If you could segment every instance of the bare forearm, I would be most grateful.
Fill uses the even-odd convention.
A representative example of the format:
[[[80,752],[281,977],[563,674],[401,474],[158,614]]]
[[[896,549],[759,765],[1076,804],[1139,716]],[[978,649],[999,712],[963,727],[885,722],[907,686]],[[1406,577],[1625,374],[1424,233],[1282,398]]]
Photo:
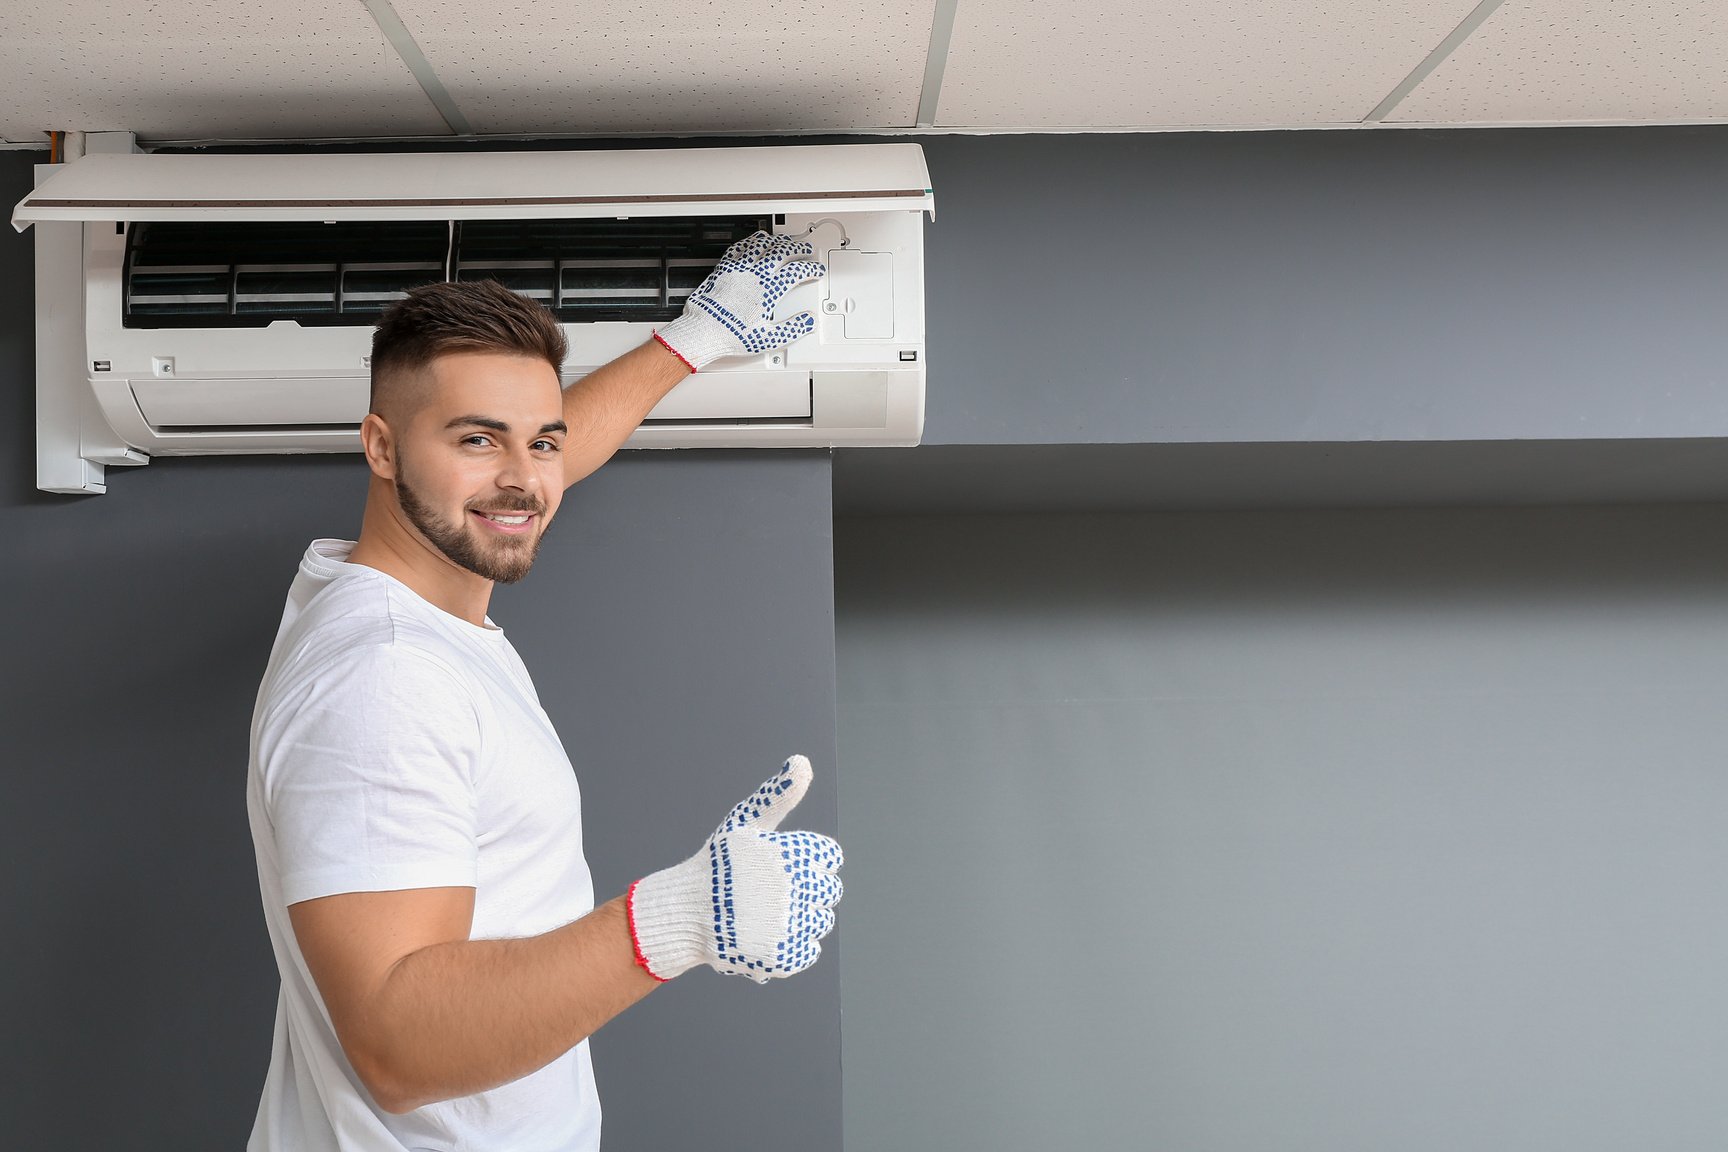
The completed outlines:
[[[564,390],[563,413],[570,430],[564,448],[566,486],[576,483],[603,465],[634,431],[656,404],[690,372],[679,358],[652,339],[580,379]]]
[[[543,1067],[658,986],[635,962],[623,898],[605,904],[580,920],[535,938],[448,942],[413,951],[394,966],[366,1012],[370,1044],[354,1045],[368,1057],[360,1071],[382,1107],[394,1113],[496,1087]]]

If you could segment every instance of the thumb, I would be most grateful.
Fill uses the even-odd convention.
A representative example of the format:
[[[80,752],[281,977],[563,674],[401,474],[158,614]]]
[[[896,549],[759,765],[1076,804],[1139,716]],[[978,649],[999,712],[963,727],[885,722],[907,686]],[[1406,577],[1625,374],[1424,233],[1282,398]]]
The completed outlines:
[[[808,759],[801,755],[794,755],[785,762],[782,769],[732,810],[717,831],[725,832],[746,827],[772,832],[802,799],[812,778],[812,771]]]

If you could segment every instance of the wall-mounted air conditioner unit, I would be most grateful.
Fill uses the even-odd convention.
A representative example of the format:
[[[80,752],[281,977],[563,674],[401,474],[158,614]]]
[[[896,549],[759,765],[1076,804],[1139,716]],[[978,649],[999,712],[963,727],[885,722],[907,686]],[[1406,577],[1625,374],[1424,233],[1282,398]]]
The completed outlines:
[[[917,144],[512,153],[200,155],[100,154],[37,169],[37,187],[13,212],[15,227],[37,226],[39,486],[50,491],[101,492],[105,465],[143,463],[157,455],[355,451],[366,406],[371,330],[381,309],[413,286],[438,280],[496,279],[552,308],[569,337],[568,382],[644,341],[670,319],[731,243],[756,230],[809,235],[829,275],[788,295],[780,314],[813,310],[817,329],[783,351],[722,361],[676,387],[628,442],[635,447],[806,447],[916,444],[922,431],[925,363],[922,214],[934,210],[927,170]]]

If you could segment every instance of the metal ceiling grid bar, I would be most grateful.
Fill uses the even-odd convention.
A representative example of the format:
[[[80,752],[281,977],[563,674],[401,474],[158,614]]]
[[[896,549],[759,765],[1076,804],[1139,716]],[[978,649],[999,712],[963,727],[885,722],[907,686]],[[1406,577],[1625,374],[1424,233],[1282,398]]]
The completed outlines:
[[[452,132],[464,136],[474,135],[473,129],[437,76],[410,33],[388,0],[361,0],[389,42],[409,69]]]
[[[1364,119],[1364,123],[1379,123],[1408,95],[1422,82],[1484,22],[1505,0],[1482,0],[1475,9],[1396,87]]]
[[[927,52],[926,66],[916,118],[916,126],[920,128],[933,128],[957,8],[959,0],[936,0]]]

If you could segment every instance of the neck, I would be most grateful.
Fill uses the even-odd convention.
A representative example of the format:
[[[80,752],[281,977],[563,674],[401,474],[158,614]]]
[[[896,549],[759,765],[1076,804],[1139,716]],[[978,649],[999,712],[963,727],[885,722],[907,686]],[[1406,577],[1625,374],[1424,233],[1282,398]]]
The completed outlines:
[[[403,514],[391,486],[374,475],[369,490],[360,536],[348,559],[390,575],[437,608],[477,626],[483,625],[494,583],[454,563],[413,528]]]

